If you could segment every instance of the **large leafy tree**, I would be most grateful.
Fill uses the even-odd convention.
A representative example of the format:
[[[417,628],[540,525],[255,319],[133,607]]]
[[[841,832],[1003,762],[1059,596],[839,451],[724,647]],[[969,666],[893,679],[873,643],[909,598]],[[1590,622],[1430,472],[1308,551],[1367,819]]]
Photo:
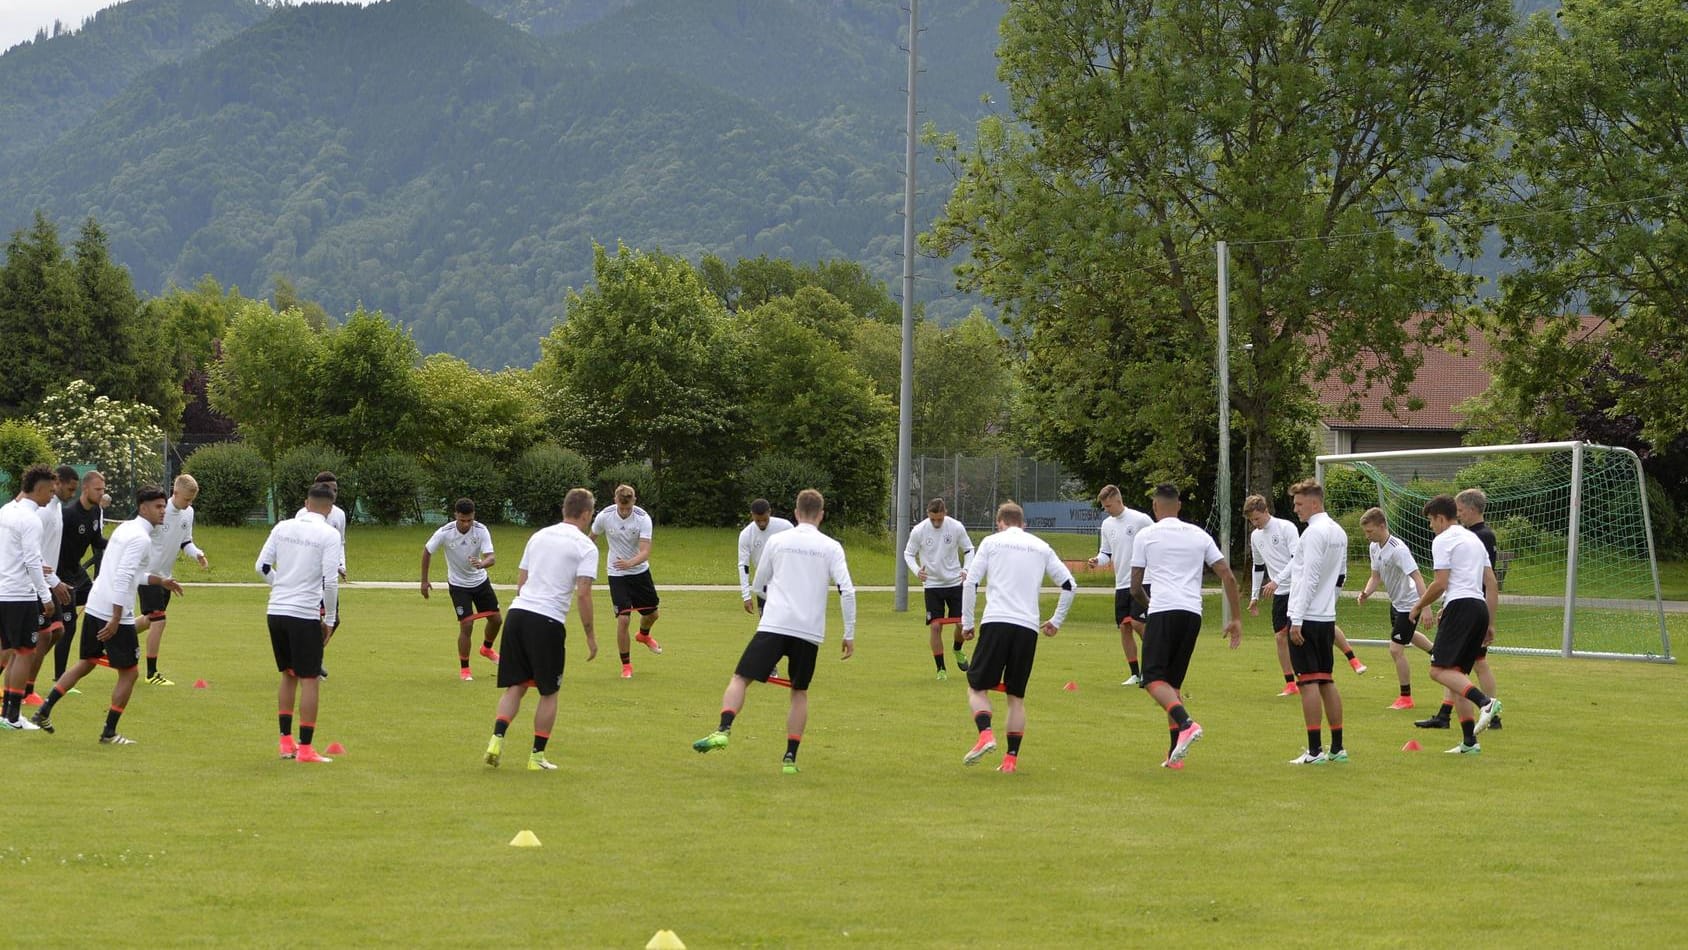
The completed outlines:
[[[1517,133],[1510,157],[1515,177],[1515,203],[1501,223],[1509,254],[1524,265],[1506,279],[1495,334],[1503,349],[1494,393],[1501,406],[1530,429],[1551,434],[1592,431],[1585,410],[1595,404],[1615,419],[1638,418],[1645,438],[1663,447],[1688,430],[1688,206],[1680,195],[1688,167],[1688,10],[1674,0],[1566,0],[1558,18],[1538,13],[1521,36],[1519,81],[1506,104],[1506,117]],[[1610,389],[1610,400],[1571,386],[1575,398],[1563,398],[1568,384],[1600,365],[1602,378],[1624,380]],[[1600,319],[1596,325],[1579,318],[1585,311]]]
[[[1506,0],[1227,0],[1198,4],[1127,0],[1014,0],[1004,17],[1000,73],[1011,94],[1014,119],[987,118],[968,150],[945,141],[959,174],[958,189],[927,240],[942,252],[970,249],[959,280],[999,301],[1026,350],[1024,375],[1030,426],[1043,450],[1093,480],[1191,479],[1209,454],[1214,417],[1215,245],[1231,241],[1232,388],[1229,407],[1254,456],[1252,490],[1269,492],[1285,434],[1273,419],[1308,414],[1314,378],[1338,378],[1354,393],[1376,385],[1392,398],[1403,397],[1421,360],[1417,348],[1446,340],[1473,280],[1441,263],[1449,251],[1474,250],[1478,233],[1461,212],[1483,193],[1504,77],[1511,8]]]
[[[415,370],[419,357],[417,346],[408,332],[388,320],[382,312],[357,308],[344,324],[323,334],[322,349],[315,376],[313,429],[323,440],[355,462],[369,452],[384,449],[411,449],[402,443],[420,403],[421,388]],[[309,317],[300,310],[288,310],[301,315],[309,324]]]
[[[69,379],[61,364],[68,349],[91,345],[92,336],[73,262],[67,259],[55,225],[43,214],[37,211],[30,229],[15,231],[5,250],[5,263],[0,269],[0,367],[0,408],[14,412],[33,410],[48,392],[64,385]]]
[[[728,313],[686,260],[656,252],[639,252],[620,245],[613,257],[601,245],[594,248],[594,284],[567,297],[567,320],[557,324],[543,341],[536,377],[559,392],[559,425],[576,440],[573,446],[601,466],[617,462],[648,461],[667,500],[686,499],[687,510],[662,513],[678,520],[712,521],[737,507],[730,498],[730,477],[750,451],[746,431],[751,421],[742,405],[743,378],[751,371]]]
[[[310,441],[318,427],[312,418],[317,406],[316,389],[324,347],[322,338],[313,332],[300,310],[276,311],[262,301],[246,301],[234,315],[223,338],[221,358],[211,367],[208,394],[211,408],[237,423],[243,439],[272,464],[286,450]]]

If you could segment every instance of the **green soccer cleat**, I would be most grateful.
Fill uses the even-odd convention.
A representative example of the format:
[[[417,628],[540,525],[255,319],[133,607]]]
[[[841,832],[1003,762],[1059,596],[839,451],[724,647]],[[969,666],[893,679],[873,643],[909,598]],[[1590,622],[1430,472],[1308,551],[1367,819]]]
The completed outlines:
[[[947,681],[947,671],[943,669],[938,669],[936,672],[936,680],[941,682],[943,681]]]
[[[970,668],[970,662],[968,654],[958,649],[954,651],[954,659],[956,667],[959,672],[968,672]]]
[[[504,736],[493,735],[489,742],[485,754],[485,761],[487,765],[495,768],[499,766],[504,742]]]
[[[527,766],[527,771],[541,771],[554,770],[559,769],[557,765],[548,761],[543,752],[534,752],[530,754]]]
[[[782,774],[791,775],[799,774],[799,769],[795,761],[787,759],[782,762]]]
[[[1481,755],[1481,748],[1480,744],[1467,745],[1463,743],[1453,748],[1446,750],[1446,754],[1468,756],[1477,755]]]
[[[692,748],[699,753],[706,753],[718,749],[723,749],[727,747],[729,742],[729,733],[721,731],[716,731],[692,743]]]
[[[1345,749],[1341,751],[1328,754],[1328,763],[1347,763],[1349,759],[1348,753]]]
[[[1497,698],[1491,698],[1489,703],[1481,708],[1474,727],[1474,732],[1479,735],[1489,729],[1495,717],[1499,715],[1502,709],[1501,701]]]
[[[146,682],[153,686],[170,687],[176,684],[160,673],[156,672],[146,677]]]

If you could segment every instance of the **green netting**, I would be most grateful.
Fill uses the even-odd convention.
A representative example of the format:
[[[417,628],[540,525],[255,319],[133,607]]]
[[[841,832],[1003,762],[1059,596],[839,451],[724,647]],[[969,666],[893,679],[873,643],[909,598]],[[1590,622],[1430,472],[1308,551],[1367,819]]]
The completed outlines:
[[[1367,508],[1380,507],[1387,516],[1391,531],[1407,542],[1427,579],[1431,578],[1431,531],[1421,512],[1425,502],[1435,495],[1475,487],[1487,494],[1486,521],[1496,534],[1503,603],[1497,625],[1498,645],[1558,651],[1563,645],[1571,522],[1573,449],[1561,448],[1529,452],[1492,453],[1473,446],[1468,454],[1400,457],[1373,461],[1347,461],[1339,457],[1322,458],[1328,510],[1349,532],[1351,575],[1362,579],[1369,572],[1366,541],[1358,520]],[[1573,650],[1655,657],[1666,654],[1637,468],[1630,452],[1586,445],[1583,450],[1580,519],[1574,593]]]

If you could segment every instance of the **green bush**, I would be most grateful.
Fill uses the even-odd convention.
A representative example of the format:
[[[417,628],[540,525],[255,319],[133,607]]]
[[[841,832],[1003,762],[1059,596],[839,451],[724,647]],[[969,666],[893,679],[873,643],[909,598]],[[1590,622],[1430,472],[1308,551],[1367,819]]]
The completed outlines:
[[[269,481],[269,470],[263,459],[256,451],[242,443],[225,442],[205,445],[193,453],[186,461],[183,469],[199,483],[199,493],[194,505],[198,519],[206,525],[238,525],[244,523],[248,515],[265,504]],[[291,516],[291,510],[281,516]]]
[[[533,446],[521,455],[511,470],[508,494],[513,508],[531,526],[544,526],[554,523],[559,517],[561,504],[567,492],[574,487],[586,487],[591,478],[587,461],[578,453],[550,443]]]
[[[1655,543],[1656,555],[1660,560],[1678,560],[1688,553],[1688,537],[1683,536],[1688,526],[1683,521],[1670,495],[1656,477],[1648,475],[1645,481],[1650,520]]]
[[[489,523],[502,521],[505,496],[505,473],[488,454],[459,450],[449,450],[441,454],[430,467],[429,476],[430,503],[434,509],[449,515],[458,499],[468,497],[476,502],[478,520]]]
[[[18,419],[0,423],[0,471],[8,480],[5,484],[7,493],[14,493],[21,484],[22,472],[31,465],[40,464],[55,465],[55,457],[44,433],[35,425]]]
[[[324,444],[312,443],[288,451],[278,458],[274,466],[274,483],[277,494],[278,510],[288,515],[304,505],[306,496],[318,473],[324,471],[334,472],[338,478],[338,497],[336,503],[350,515],[355,506],[355,498],[349,480],[348,460],[343,454]]]
[[[657,484],[650,465],[638,463],[623,463],[604,468],[597,474],[593,488],[598,508],[614,503],[614,489],[621,484],[629,484],[635,489],[638,499],[637,504],[652,516],[653,521],[659,520],[655,509],[660,501]]]
[[[788,517],[793,509],[797,493],[806,488],[818,489],[825,497],[831,492],[831,479],[827,473],[811,463],[785,455],[771,454],[760,457],[740,472],[739,482],[744,501],[742,507],[748,509],[749,502],[757,498],[766,498],[774,510]]]
[[[398,451],[384,450],[366,455],[354,471],[354,480],[358,488],[358,495],[368,513],[381,524],[396,524],[407,518],[420,518],[418,499],[425,480],[425,472],[415,459]]]

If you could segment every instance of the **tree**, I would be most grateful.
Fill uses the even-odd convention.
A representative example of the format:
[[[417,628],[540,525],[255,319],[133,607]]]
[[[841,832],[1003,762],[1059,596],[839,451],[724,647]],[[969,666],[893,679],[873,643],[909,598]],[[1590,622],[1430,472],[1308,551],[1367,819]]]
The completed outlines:
[[[32,421],[45,436],[62,463],[94,466],[102,471],[114,496],[123,497],[145,482],[162,479],[164,431],[157,425],[157,411],[147,404],[117,400],[98,393],[93,385],[85,380],[72,379],[60,391],[43,399]]]
[[[601,245],[594,248],[594,285],[567,297],[567,317],[544,338],[535,376],[562,394],[560,425],[597,467],[624,461],[649,462],[673,517],[711,522],[738,508],[730,497],[731,476],[747,453],[746,430],[751,418],[742,407],[740,393],[749,365],[725,310],[686,261],[659,253],[633,251],[623,245],[612,258]]]
[[[1421,360],[1419,349],[1450,337],[1474,280],[1440,263],[1444,252],[1476,250],[1477,228],[1451,216],[1475,203],[1486,185],[1512,15],[1507,0],[1357,0],[1339,5],[1300,0],[1228,0],[1202,5],[1074,0],[1060,4],[1019,0],[1008,5],[999,57],[1017,123],[996,116],[980,122],[976,144],[963,152],[952,138],[938,138],[960,179],[927,244],[945,254],[968,246],[972,258],[957,268],[961,284],[998,300],[1027,355],[1024,373],[1033,432],[1042,450],[1091,478],[1186,478],[1206,454],[1213,428],[1215,242],[1232,242],[1231,305],[1234,381],[1228,404],[1257,461],[1251,490],[1267,492],[1280,448],[1274,416],[1308,411],[1314,378],[1337,378],[1355,392],[1379,385],[1394,400],[1404,395]]]
[[[64,385],[64,371],[60,363],[66,347],[87,346],[91,338],[74,267],[66,258],[55,225],[39,210],[29,231],[17,230],[7,245],[5,265],[0,268],[0,365],[7,368],[0,376],[0,410],[32,411],[49,391]]]
[[[169,424],[166,428],[175,433],[226,434],[233,431],[234,422],[210,407],[208,396],[210,369],[221,357],[221,341],[233,317],[247,301],[235,287],[225,291],[213,277],[205,276],[190,291],[175,286],[162,296],[147,300],[142,307],[142,324],[153,328],[168,347],[167,361],[180,381],[183,406],[177,415],[160,414]]]
[[[367,311],[360,306],[342,325],[323,335],[321,354],[314,377],[313,432],[356,463],[366,452],[387,448],[411,449],[400,444],[405,433],[414,431],[412,419],[420,404],[421,388],[414,371],[420,355],[409,333],[387,320],[380,311]]]
[[[1493,334],[1504,356],[1496,373],[1497,388],[1508,395],[1518,419],[1546,410],[1545,428],[1587,430],[1576,418],[1577,408],[1560,402],[1566,383],[1609,359],[1609,371],[1633,381],[1616,389],[1603,411],[1640,419],[1643,438],[1663,447],[1688,430],[1688,210],[1679,191],[1688,173],[1688,89],[1680,79],[1688,67],[1688,8],[1667,0],[1566,0],[1557,18],[1539,13],[1524,30],[1519,45],[1520,79],[1506,101],[1505,115],[1517,134],[1510,155],[1515,185],[1512,207],[1501,223],[1508,256],[1524,265],[1505,280]],[[1592,330],[1577,315],[1584,309],[1605,322]]]
[[[855,368],[843,350],[804,320],[799,299],[788,297],[772,300],[743,316],[746,330],[757,351],[778,357],[758,361],[758,370],[749,376],[751,418],[756,419],[755,437],[758,458],[776,453],[813,464],[830,477],[833,493],[829,506],[844,524],[866,527],[882,525],[886,512],[897,414],[889,399],[876,391],[871,380]]]
[[[174,429],[187,400],[182,384],[186,372],[175,358],[175,343],[160,324],[144,318],[142,304],[127,270],[112,261],[105,231],[90,217],[84,222],[74,248],[74,268],[82,307],[82,319],[75,324],[82,338],[61,341],[69,361],[68,372],[92,382],[95,390],[116,400],[140,402],[152,407]]]
[[[433,353],[414,371],[419,395],[408,442],[421,448],[423,455],[431,459],[449,449],[461,450],[502,464],[519,456],[546,436],[545,394],[529,370],[509,369],[494,374],[480,371],[455,356]]]
[[[221,357],[210,369],[209,401],[213,409],[236,422],[245,441],[272,465],[284,450],[309,442],[318,427],[312,417],[318,406],[317,388],[324,345],[297,309],[277,312],[261,301],[246,301],[235,314],[224,337]]]

